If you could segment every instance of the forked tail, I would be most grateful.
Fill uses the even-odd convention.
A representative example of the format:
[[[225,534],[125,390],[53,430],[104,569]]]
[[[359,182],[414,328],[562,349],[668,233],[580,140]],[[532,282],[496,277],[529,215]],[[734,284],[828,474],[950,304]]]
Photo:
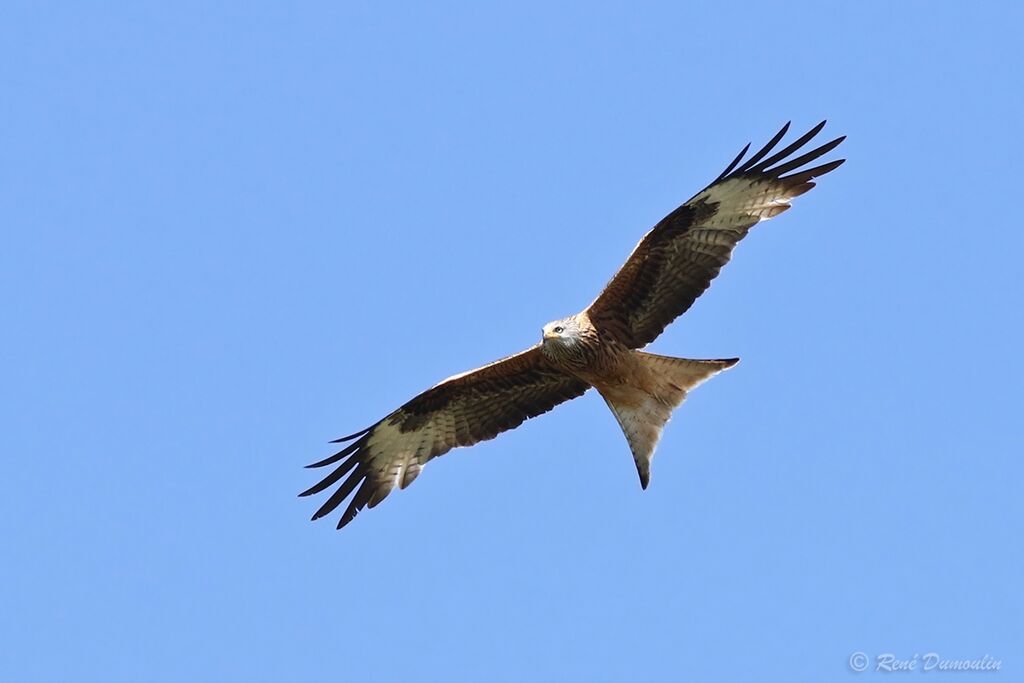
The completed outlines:
[[[646,490],[650,479],[650,464],[663,429],[673,410],[685,400],[687,394],[710,377],[736,364],[739,359],[695,360],[669,357],[636,351],[633,356],[638,362],[637,383],[633,385],[610,387],[597,387],[616,417],[626,437],[633,454],[642,487]]]

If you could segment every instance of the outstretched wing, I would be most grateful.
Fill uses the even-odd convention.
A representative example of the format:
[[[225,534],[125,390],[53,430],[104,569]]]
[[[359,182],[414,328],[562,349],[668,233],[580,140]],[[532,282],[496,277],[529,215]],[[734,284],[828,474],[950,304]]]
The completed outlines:
[[[840,144],[846,136],[838,138],[795,158],[789,159],[825,126],[824,121],[778,153],[768,156],[788,131],[789,122],[759,151],[741,164],[749,143],[713,183],[667,216],[643,237],[627,261],[587,310],[590,320],[604,333],[633,348],[640,348],[654,340],[670,322],[686,311],[707,288],[730,258],[734,247],[757,222],[776,216],[790,207],[789,201],[815,187],[812,179],[836,169],[844,160],[834,161],[810,168],[805,167]]]
[[[338,440],[353,442],[337,453],[307,467],[320,467],[340,463],[328,476],[299,496],[316,494],[342,481],[339,486],[313,516],[314,521],[330,513],[355,491],[338,525],[339,530],[349,522],[366,506],[373,507],[382,501],[396,485],[403,489],[415,479],[427,461],[459,446],[468,446],[491,438],[584,393],[591,385],[555,369],[536,347],[466,373],[454,376],[419,395],[368,429]]]

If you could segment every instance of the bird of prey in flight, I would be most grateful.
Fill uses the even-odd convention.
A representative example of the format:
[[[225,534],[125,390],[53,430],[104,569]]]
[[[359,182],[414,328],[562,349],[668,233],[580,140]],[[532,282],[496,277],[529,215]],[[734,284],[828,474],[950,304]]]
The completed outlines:
[[[450,378],[423,392],[366,429],[332,442],[348,444],[338,452],[308,467],[336,466],[326,477],[300,495],[314,495],[338,485],[313,516],[314,521],[332,512],[351,496],[337,526],[342,528],[367,506],[371,508],[383,501],[396,486],[403,489],[413,482],[428,461],[456,447],[466,447],[491,438],[594,388],[604,399],[625,433],[643,489],[649,485],[651,459],[666,422],[692,389],[714,375],[734,365],[739,359],[695,360],[656,355],[641,350],[692,305],[729,260],[735,246],[754,225],[788,210],[792,199],[811,190],[815,179],[841,166],[843,159],[812,166],[813,162],[840,145],[845,135],[794,157],[825,126],[823,122],[780,150],[774,151],[789,129],[788,123],[761,149],[745,160],[749,143],[711,184],[670,213],[648,232],[597,298],[584,311],[544,325],[541,342],[522,352]]]

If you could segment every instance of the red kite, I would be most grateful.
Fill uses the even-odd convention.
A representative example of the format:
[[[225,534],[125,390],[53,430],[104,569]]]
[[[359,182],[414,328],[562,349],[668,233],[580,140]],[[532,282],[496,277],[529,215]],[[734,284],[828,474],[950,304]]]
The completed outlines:
[[[843,136],[794,158],[790,158],[823,129],[823,122],[785,148],[772,154],[790,127],[788,123],[762,149],[744,161],[749,143],[712,184],[669,214],[647,233],[597,299],[582,312],[544,325],[542,342],[520,353],[447,379],[417,396],[370,427],[334,442],[352,442],[335,454],[308,467],[338,466],[324,479],[300,495],[314,495],[342,482],[313,516],[314,520],[329,514],[352,495],[337,527],[341,529],[365,507],[375,507],[397,486],[403,489],[416,479],[426,462],[456,447],[466,447],[487,440],[596,387],[617,419],[630,445],[643,489],[649,485],[651,459],[666,422],[692,389],[715,374],[734,365],[739,359],[693,360],[656,355],[641,351],[706,290],[750,228],[791,208],[789,201],[814,187],[812,180],[838,168],[844,159],[805,168],[845,140]]]

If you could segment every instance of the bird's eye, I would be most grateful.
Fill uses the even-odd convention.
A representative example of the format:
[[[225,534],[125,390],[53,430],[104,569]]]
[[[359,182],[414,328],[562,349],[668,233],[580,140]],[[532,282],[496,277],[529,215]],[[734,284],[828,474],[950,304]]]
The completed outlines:
[[[553,328],[553,332],[557,334],[559,334],[563,332],[564,328],[561,326],[557,326]]]

